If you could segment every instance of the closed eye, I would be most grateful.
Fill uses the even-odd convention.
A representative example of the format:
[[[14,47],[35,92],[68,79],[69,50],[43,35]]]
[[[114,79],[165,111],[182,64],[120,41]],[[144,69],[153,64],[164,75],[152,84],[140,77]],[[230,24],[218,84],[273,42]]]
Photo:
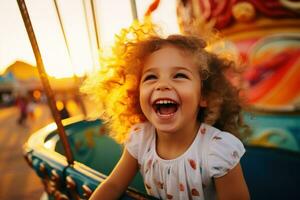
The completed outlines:
[[[188,79],[189,78],[186,74],[182,73],[176,73],[174,77],[175,78],[181,78]]]
[[[150,80],[153,80],[157,78],[155,75],[151,74],[147,75],[146,75],[143,80],[143,82]]]

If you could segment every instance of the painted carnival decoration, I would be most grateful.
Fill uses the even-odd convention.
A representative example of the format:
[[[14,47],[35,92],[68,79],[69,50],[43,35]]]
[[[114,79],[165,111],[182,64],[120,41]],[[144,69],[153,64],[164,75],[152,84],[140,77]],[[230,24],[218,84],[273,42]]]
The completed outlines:
[[[207,32],[217,33],[222,35],[222,44],[217,47],[228,50],[236,54],[243,67],[243,75],[242,82],[246,89],[245,94],[251,106],[251,114],[246,113],[245,117],[253,132],[253,136],[249,139],[249,143],[256,145],[261,145],[288,149],[300,152],[300,49],[300,2],[287,0],[271,0],[267,2],[254,0],[243,1],[239,0],[232,1],[232,0],[219,1],[215,0],[182,0],[178,1],[177,10],[178,20],[180,27],[183,32],[189,33],[196,30],[196,34],[207,34]],[[196,21],[201,22],[195,25],[203,27],[194,27]]]

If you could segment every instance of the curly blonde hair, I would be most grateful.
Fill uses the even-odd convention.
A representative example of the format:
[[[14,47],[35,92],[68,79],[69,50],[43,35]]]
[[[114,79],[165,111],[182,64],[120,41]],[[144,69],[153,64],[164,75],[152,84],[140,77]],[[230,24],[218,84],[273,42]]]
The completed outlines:
[[[86,81],[81,89],[95,100],[101,111],[101,118],[108,122],[110,129],[110,135],[122,144],[127,138],[129,130],[136,123],[143,122],[147,120],[142,112],[139,101],[139,83],[143,67],[143,61],[151,54],[167,45],[171,45],[194,56],[196,64],[199,66],[200,76],[202,80],[202,94],[208,103],[207,107],[201,108],[197,118],[201,121],[214,126],[224,131],[227,131],[241,138],[239,133],[242,127],[245,127],[241,115],[241,106],[238,89],[236,89],[226,77],[225,73],[228,69],[233,67],[234,63],[220,58],[216,55],[205,50],[206,44],[204,40],[194,36],[171,35],[166,38],[159,37],[154,27],[148,24],[133,26],[128,29],[124,29],[117,38],[116,43],[112,50],[112,55],[101,60],[102,67],[98,74],[90,77]]]

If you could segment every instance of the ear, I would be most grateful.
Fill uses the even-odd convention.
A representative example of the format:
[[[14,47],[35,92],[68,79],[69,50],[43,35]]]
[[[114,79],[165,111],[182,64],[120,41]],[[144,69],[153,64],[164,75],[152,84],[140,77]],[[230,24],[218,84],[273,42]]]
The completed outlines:
[[[201,99],[199,103],[199,106],[202,107],[207,107],[207,101],[205,99]]]

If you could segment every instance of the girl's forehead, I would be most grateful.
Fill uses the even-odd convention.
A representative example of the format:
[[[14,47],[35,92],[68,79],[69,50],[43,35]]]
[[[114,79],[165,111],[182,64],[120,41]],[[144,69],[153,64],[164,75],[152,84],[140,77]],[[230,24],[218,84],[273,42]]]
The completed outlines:
[[[200,55],[200,52],[193,52],[190,50],[181,48],[174,45],[163,45],[162,47],[151,53],[145,58],[144,67],[145,68],[157,66],[157,67],[166,65],[183,66],[189,66],[202,65],[205,63],[205,59],[203,59],[203,55]]]
[[[152,52],[146,57],[146,61],[156,59],[161,59],[170,57],[183,58],[189,57],[189,58],[193,55],[190,51],[189,53],[188,51],[172,45],[165,45]]]
[[[187,54],[182,50],[172,46],[163,46],[163,47],[157,50],[156,50],[148,55],[145,61],[146,61],[146,63],[158,61],[162,60],[169,61],[169,58],[173,58],[172,61],[178,60],[179,59],[183,60],[183,58],[186,58],[188,54]]]
[[[150,70],[155,70],[164,68],[166,69],[170,69],[176,67],[184,67],[191,68],[191,70],[197,69],[195,60],[193,58],[192,54],[189,54],[182,50],[178,48],[171,46],[166,46],[164,47],[159,49],[150,54],[145,60],[143,68],[143,72]]]

